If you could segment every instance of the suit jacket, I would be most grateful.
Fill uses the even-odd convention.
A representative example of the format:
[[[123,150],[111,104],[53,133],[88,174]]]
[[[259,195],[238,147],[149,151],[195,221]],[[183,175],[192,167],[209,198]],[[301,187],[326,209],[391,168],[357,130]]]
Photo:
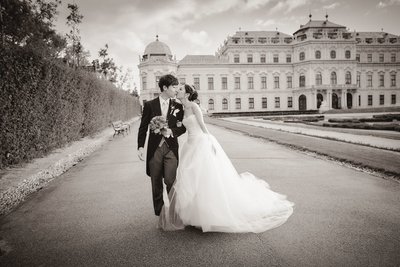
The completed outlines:
[[[183,110],[183,106],[179,103],[172,99],[171,98],[167,115],[168,127],[172,130],[173,136],[164,139],[169,147],[175,155],[179,161],[178,152],[179,148],[178,143],[178,137],[184,133],[187,129],[182,125],[181,127],[177,127],[177,123],[178,121],[182,122],[184,113]],[[144,147],[149,123],[153,117],[162,115],[159,97],[145,103],[144,107],[138,134],[138,147]],[[149,136],[147,149],[146,166],[146,174],[150,177],[149,163],[162,139],[162,134],[156,134],[150,131]]]

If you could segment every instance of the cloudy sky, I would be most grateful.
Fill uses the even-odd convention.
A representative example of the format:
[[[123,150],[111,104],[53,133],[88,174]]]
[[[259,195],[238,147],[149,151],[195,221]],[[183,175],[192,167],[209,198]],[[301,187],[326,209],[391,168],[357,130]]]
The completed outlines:
[[[168,44],[172,52],[179,61],[187,54],[213,54],[228,35],[232,35],[240,28],[244,30],[278,30],[291,35],[298,29],[300,24],[305,24],[309,20],[308,16],[311,12],[313,20],[324,20],[327,11],[330,21],[347,27],[352,31],[385,31],[393,34],[400,35],[400,0],[299,0],[112,0],[63,0],[63,4],[59,8],[59,16],[55,27],[63,34],[67,31],[65,23],[68,14],[67,3],[77,3],[84,18],[80,27],[83,45],[90,52],[92,57],[97,57],[97,51],[107,43],[109,47],[110,55],[118,65],[135,70],[134,78],[139,85],[138,72],[139,56],[143,53],[147,44],[155,40],[155,35],[159,34],[159,40]]]

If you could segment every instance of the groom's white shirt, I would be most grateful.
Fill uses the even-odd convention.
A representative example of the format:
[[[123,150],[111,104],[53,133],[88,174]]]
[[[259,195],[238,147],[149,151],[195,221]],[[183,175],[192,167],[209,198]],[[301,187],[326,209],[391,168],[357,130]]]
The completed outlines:
[[[162,114],[163,117],[167,118],[167,115],[170,101],[169,97],[167,100],[165,100],[160,96],[159,98],[160,106]]]

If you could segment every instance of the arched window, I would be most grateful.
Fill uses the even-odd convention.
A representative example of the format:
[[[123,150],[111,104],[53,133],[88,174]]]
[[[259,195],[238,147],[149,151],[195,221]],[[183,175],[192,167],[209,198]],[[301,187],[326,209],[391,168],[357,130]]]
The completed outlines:
[[[210,110],[214,110],[214,100],[213,99],[209,99],[208,104],[208,109]]]
[[[305,52],[300,52],[299,56],[299,60],[302,61],[305,59]]]
[[[305,77],[302,73],[299,77],[299,87],[305,87]]]
[[[226,98],[225,97],[222,101],[222,108],[223,110],[227,110],[228,108],[228,102]]]
[[[322,85],[322,75],[319,71],[316,75],[316,83],[315,81],[316,85]]]
[[[331,83],[332,85],[336,85],[337,83],[337,77],[336,72],[332,72],[331,75]]]
[[[345,57],[346,59],[350,59],[351,58],[351,54],[350,50],[346,50],[345,53]]]
[[[321,51],[317,50],[315,53],[315,58],[317,59],[321,59]]]
[[[334,50],[333,49],[330,53],[330,55],[331,59],[335,59],[336,57],[336,51]]]
[[[351,84],[351,75],[350,71],[347,71],[345,75],[345,83],[347,84]]]

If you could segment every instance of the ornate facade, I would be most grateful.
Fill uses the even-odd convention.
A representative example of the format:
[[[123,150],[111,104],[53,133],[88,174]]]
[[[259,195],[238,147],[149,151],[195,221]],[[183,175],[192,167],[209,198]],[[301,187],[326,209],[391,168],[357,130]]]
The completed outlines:
[[[348,32],[346,27],[327,21],[314,21],[310,19],[306,25],[302,25],[292,36],[278,31],[239,31],[225,40],[215,55],[188,55],[178,62],[174,59],[168,46],[158,40],[149,44],[140,60],[139,68],[141,81],[141,100],[146,101],[155,97],[160,93],[157,83],[160,76],[169,73],[176,75],[182,83],[193,84],[198,91],[201,105],[211,113],[229,113],[263,111],[350,109],[399,106],[400,88],[399,84],[400,72],[400,37],[383,32]]]

